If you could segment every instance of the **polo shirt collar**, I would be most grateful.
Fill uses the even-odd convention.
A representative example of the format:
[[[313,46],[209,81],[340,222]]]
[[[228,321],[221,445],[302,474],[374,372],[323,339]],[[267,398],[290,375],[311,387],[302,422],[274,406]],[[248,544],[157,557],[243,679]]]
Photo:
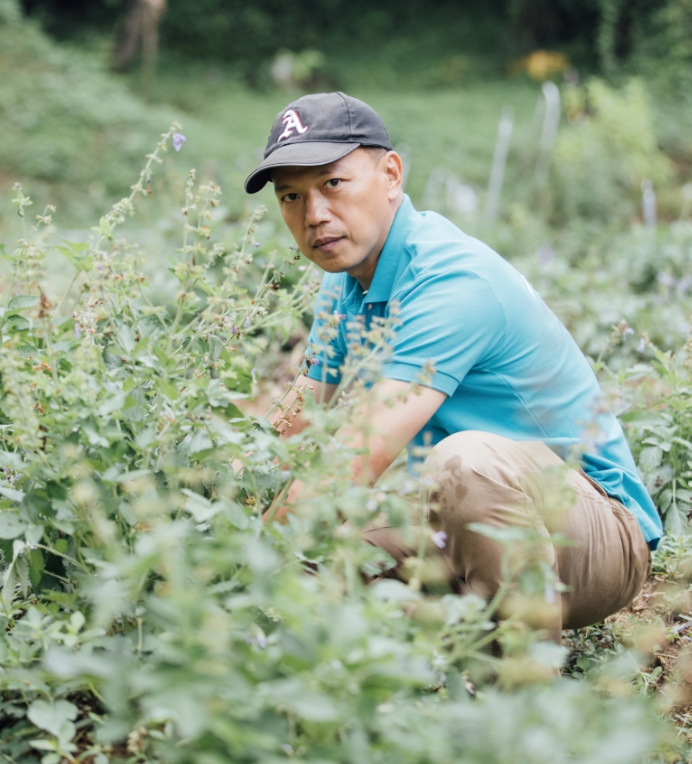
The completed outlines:
[[[407,238],[415,224],[418,213],[414,208],[408,195],[404,195],[402,202],[397,211],[384,246],[379,256],[372,282],[369,289],[365,295],[364,300],[369,303],[376,302],[388,302],[391,294],[395,279],[403,263],[402,252]]]

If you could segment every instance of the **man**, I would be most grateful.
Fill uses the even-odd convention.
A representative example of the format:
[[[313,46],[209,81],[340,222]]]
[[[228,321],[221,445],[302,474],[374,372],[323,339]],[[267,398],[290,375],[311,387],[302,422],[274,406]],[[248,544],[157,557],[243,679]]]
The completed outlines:
[[[303,96],[277,115],[261,165],[246,180],[246,191],[254,194],[271,181],[284,219],[303,254],[325,272],[309,342],[318,349],[320,364],[312,366],[298,385],[312,384],[326,401],[335,391],[348,350],[346,325],[360,318],[367,327],[374,317],[386,317],[396,303],[400,325],[379,379],[368,393],[371,430],[367,455],[353,461],[354,478],[374,483],[407,445],[412,454],[428,443],[432,446],[423,470],[436,487],[434,498],[451,579],[481,596],[492,596],[501,584],[503,547],[496,541],[467,527],[475,521],[500,528],[535,528],[545,540],[544,555],[566,589],[557,603],[557,622],[547,625],[551,633],[595,623],[631,602],[649,573],[650,549],[656,547],[662,532],[659,516],[641,481],[618,421],[602,404],[597,378],[572,338],[525,279],[500,256],[435,213],[418,213],[402,190],[402,166],[380,117],[367,104],[340,93]],[[571,506],[557,527],[545,513],[544,487],[550,472],[573,491]],[[370,531],[367,540],[389,551],[403,572],[409,549],[393,528]],[[343,317],[326,352],[319,347],[325,308]],[[569,545],[553,545],[550,537],[558,529],[573,542]],[[564,462],[576,448],[582,468],[570,470]],[[435,370],[423,378],[420,394],[409,394],[430,363]],[[340,435],[356,446],[363,440],[355,430]],[[289,507],[302,487],[296,482],[289,491]],[[303,426],[298,416],[291,432]]]

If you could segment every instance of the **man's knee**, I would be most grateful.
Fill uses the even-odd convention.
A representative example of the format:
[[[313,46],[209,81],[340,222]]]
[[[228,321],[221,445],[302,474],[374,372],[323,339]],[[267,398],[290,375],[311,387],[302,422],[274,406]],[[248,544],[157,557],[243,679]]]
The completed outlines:
[[[423,474],[447,474],[451,476],[462,477],[479,470],[492,456],[496,449],[496,440],[506,440],[498,436],[484,431],[462,431],[448,436],[433,447],[427,457],[423,469]]]
[[[462,431],[449,436],[436,445],[428,455],[423,466],[422,475],[429,484],[435,483],[440,487],[464,485],[468,486],[478,481],[482,482],[488,479],[502,482],[504,478],[513,482],[515,477],[511,458],[506,458],[505,452],[511,447],[512,441],[492,433],[480,431]]]
[[[427,457],[422,472],[423,486],[427,489],[431,508],[454,509],[455,513],[463,513],[467,522],[482,521],[484,514],[484,504],[478,501],[478,496],[484,493],[484,486],[494,471],[493,460],[497,455],[497,445],[494,441],[502,438],[491,433],[476,431],[463,431],[449,436],[435,446]],[[474,497],[470,502],[465,499]]]
[[[477,431],[464,431],[449,436],[434,447],[426,460],[422,474],[422,495],[434,518],[436,510],[446,523],[452,517],[463,523],[482,522],[500,526],[524,526],[535,521],[534,512],[530,507],[534,505],[536,496],[540,498],[543,474],[542,470],[554,466],[553,462],[564,465],[546,446],[539,442],[517,442],[492,433]]]

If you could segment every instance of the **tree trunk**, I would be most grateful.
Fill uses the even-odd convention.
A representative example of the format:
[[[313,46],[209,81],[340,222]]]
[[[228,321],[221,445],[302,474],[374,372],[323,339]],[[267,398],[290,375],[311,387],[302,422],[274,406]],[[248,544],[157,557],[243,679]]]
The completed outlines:
[[[142,87],[145,98],[151,98],[155,86],[156,68],[158,55],[159,37],[158,33],[160,21],[166,6],[166,0],[135,0],[127,16],[123,33],[115,51],[113,61],[113,67],[115,71],[123,72],[129,68],[141,48],[142,59]]]

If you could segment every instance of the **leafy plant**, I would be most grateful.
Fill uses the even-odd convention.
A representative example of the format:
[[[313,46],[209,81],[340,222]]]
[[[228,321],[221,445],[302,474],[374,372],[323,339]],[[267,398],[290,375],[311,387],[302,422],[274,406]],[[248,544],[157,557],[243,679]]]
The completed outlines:
[[[396,319],[349,331],[360,350],[344,371],[352,386],[330,406],[303,395],[309,427],[286,441],[265,420],[242,415],[236,404],[250,391],[253,366],[274,332],[286,333],[315,297],[315,271],[299,271],[290,290],[283,287],[296,255],[275,264],[254,239],[261,211],[252,215],[242,239],[229,252],[211,240],[220,189],[189,174],[182,214],[182,241],[169,266],[180,287],[171,303],[159,304],[142,273],[140,247],[117,236],[119,228],[149,191],[151,175],[182,128],[174,123],[150,156],[131,194],[100,219],[89,242],[49,246],[44,238],[52,209],[27,224],[31,201],[18,186],[13,202],[26,228],[17,248],[5,255],[12,269],[0,320],[2,395],[0,399],[0,547],[2,554],[0,673],[2,728],[0,752],[12,761],[73,762],[280,762],[291,758],[316,762],[471,762],[640,761],[644,751],[666,748],[667,732],[646,697],[630,696],[620,679],[594,685],[555,678],[565,651],[540,639],[520,611],[498,614],[504,594],[519,592],[540,608],[549,571],[531,554],[544,540],[527,534],[499,534],[500,541],[527,553],[512,555],[502,592],[490,603],[472,595],[432,594],[426,588],[431,529],[419,521],[414,486],[394,470],[374,489],[352,483],[349,466],[354,453],[333,435],[357,404],[389,341]],[[386,577],[392,561],[382,551],[360,541],[360,530],[374,522],[398,524],[420,550],[409,585]],[[76,273],[63,297],[53,304],[44,281],[45,257],[65,256]],[[306,483],[306,495],[285,524],[264,522],[295,477]],[[492,645],[502,645],[503,658],[493,655]]]
[[[569,86],[564,89],[565,110],[570,125],[558,135],[552,174],[553,190],[555,196],[553,213],[561,222],[579,216],[606,221],[616,216],[627,221],[637,212],[641,181],[648,179],[657,187],[666,182],[672,174],[672,163],[658,148],[651,111],[644,84],[634,79],[621,89],[615,89],[596,79],[581,87]]]

